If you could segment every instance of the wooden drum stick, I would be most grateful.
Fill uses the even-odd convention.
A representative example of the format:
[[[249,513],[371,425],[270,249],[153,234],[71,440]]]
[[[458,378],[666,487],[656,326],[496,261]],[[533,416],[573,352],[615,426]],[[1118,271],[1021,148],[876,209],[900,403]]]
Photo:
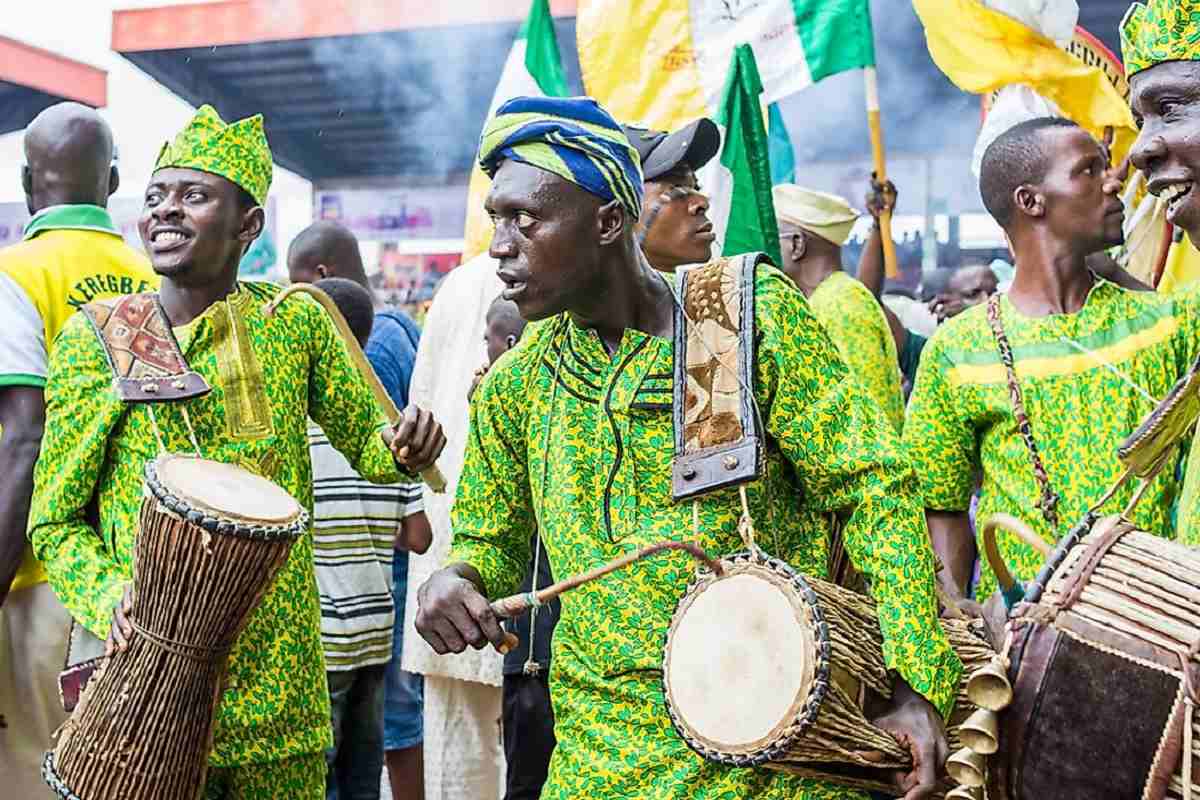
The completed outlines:
[[[684,551],[719,576],[725,573],[719,561],[712,558],[694,542],[666,541],[647,546],[618,558],[602,566],[563,580],[537,591],[512,595],[491,602],[492,611],[500,618],[509,618],[517,616],[534,607],[548,603],[566,592],[628,566],[637,561],[660,552],[671,550]],[[506,631],[505,642],[497,649],[505,655],[519,644],[518,637]]]
[[[354,364],[368,385],[392,426],[398,425],[402,417],[402,413],[383,386],[342,314],[330,297],[320,289],[308,283],[294,283],[283,290],[263,308],[266,316],[272,316],[283,300],[295,293],[304,293],[314,298],[330,316],[340,336],[345,343]],[[435,463],[421,471],[420,476],[434,493],[444,493],[447,481]]]

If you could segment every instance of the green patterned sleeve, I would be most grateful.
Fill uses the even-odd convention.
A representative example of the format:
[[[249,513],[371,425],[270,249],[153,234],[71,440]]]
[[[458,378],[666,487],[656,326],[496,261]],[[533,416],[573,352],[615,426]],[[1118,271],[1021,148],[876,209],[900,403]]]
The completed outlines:
[[[979,469],[974,430],[963,414],[962,399],[954,396],[948,375],[952,365],[944,350],[945,335],[952,332],[953,328],[942,328],[929,342],[922,355],[904,426],[903,440],[906,451],[920,479],[924,506],[939,511],[966,511],[969,507]]]
[[[820,306],[813,303],[813,311],[833,341],[842,359],[865,388],[868,394],[898,432],[903,424],[904,407],[899,378],[899,363],[891,333],[875,299],[865,287],[852,279],[850,290],[837,293],[836,299],[842,301]]]
[[[914,473],[902,453],[899,436],[837,356],[834,347],[800,295],[786,285],[776,270],[760,270],[756,300],[760,308],[759,387],[765,395],[767,428],[794,469],[805,493],[822,509],[845,516],[843,535],[849,556],[870,585],[883,635],[885,662],[945,715],[953,705],[961,664],[941,631],[934,586],[934,561]]]
[[[320,306],[307,298],[297,298],[307,306],[305,315],[310,331],[309,415],[324,431],[332,444],[364,479],[378,485],[418,480],[399,469],[379,433],[386,425],[382,410],[362,375],[358,371],[332,321]]]
[[[49,362],[45,430],[35,474],[28,531],[35,555],[44,567],[53,590],[74,618],[102,640],[109,632],[112,611],[133,576],[113,558],[100,534],[88,523],[86,510],[101,477],[108,438],[120,420],[124,409],[112,390],[112,374],[99,340],[81,313],[70,319],[55,342]]]
[[[473,396],[470,407],[470,426],[464,464],[451,514],[453,541],[448,563],[463,562],[471,564],[482,576],[488,597],[495,598],[510,594],[519,588],[531,556],[530,538],[536,524],[527,465],[525,411],[529,388],[524,379],[525,357],[532,347],[510,351],[497,361]]]

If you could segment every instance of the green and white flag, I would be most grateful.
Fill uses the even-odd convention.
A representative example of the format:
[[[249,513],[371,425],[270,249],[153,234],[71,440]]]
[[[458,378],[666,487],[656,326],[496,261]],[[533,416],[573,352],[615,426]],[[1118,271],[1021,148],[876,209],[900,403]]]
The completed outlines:
[[[723,256],[758,251],[767,252],[777,265],[781,263],[778,230],[773,204],[769,144],[761,100],[763,88],[754,53],[749,45],[741,45],[734,50],[716,122],[722,130],[722,147],[719,158],[710,163],[703,181],[711,199],[710,214]]]
[[[501,73],[488,113],[489,119],[504,102],[517,96],[538,96],[563,97],[568,95],[569,91],[558,45],[548,0],[533,0],[529,14],[518,34]],[[476,164],[472,173],[468,196],[467,219],[464,237],[464,261],[487,250],[492,233],[492,226],[482,206],[491,183]]]
[[[687,0],[694,53],[709,108],[719,108],[731,55],[740,44],[750,44],[759,65],[765,103],[772,103],[836,73],[875,65],[875,59],[869,0]]]

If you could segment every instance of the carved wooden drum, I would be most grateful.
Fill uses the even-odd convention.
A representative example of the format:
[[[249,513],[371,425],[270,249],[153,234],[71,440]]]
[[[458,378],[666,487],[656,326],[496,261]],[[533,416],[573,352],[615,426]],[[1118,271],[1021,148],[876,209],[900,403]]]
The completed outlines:
[[[275,484],[238,467],[198,458],[165,455],[146,466],[146,490],[135,547],[132,615],[134,630],[128,649],[106,659],[88,683],[53,752],[46,754],[43,775],[59,797],[71,800],[181,800],[198,797],[204,783],[216,708],[220,699],[229,651],[286,559],[293,541],[307,530],[307,514],[297,501]]]

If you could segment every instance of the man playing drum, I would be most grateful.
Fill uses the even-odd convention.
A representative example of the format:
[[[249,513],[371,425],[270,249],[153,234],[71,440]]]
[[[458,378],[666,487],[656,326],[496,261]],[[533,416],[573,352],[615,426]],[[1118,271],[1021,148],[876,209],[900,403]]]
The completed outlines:
[[[1049,542],[1054,542],[1084,516],[1121,474],[1116,448],[1186,371],[1200,343],[1195,296],[1128,291],[1089,272],[1083,261],[1089,254],[1122,241],[1123,206],[1103,148],[1091,135],[1067,119],[1040,118],[1021,123],[995,140],[983,157],[980,185],[986,207],[1008,235],[1015,256],[1016,276],[1010,290],[962,313],[939,328],[924,351],[904,430],[904,440],[921,481],[933,545],[947,568],[940,574],[946,589],[959,598],[967,592],[977,551],[968,516],[972,496],[981,480],[978,520],[1001,511],[1021,519]],[[1131,517],[1138,529],[1168,535],[1171,509],[1179,489],[1174,469],[1163,470]],[[1004,533],[999,548],[1019,580],[1032,580],[1043,560],[1033,548]],[[994,573],[985,566],[975,594],[982,600],[997,588]],[[1103,508],[1118,513],[1130,500],[1132,486],[1125,486]]]
[[[692,539],[692,504],[671,504],[674,292],[667,278],[650,268],[635,241],[634,227],[643,204],[638,155],[612,118],[591,99],[516,99],[502,106],[484,130],[479,161],[495,178],[486,206],[497,227],[491,246],[506,293],[526,319],[542,321],[493,366],[472,400],[471,436],[453,515],[455,538],[448,566],[433,575],[420,589],[417,628],[439,654],[503,643],[503,634],[487,601],[516,590],[531,555],[529,533],[537,525],[557,578],[573,575],[652,542]],[[952,701],[961,666],[938,626],[931,553],[921,515],[915,475],[900,453],[900,440],[849,373],[792,283],[770,266],[759,266],[755,291],[758,346],[754,395],[767,431],[765,478],[745,486],[764,546],[805,574],[826,574],[829,512],[843,512],[848,550],[873,588],[895,685],[894,704],[877,722],[910,749],[916,768],[897,779],[908,800],[929,796],[946,753],[941,717]],[[765,769],[731,769],[701,759],[674,731],[664,708],[661,665],[667,626],[693,567],[665,555],[635,565],[565,596],[555,639],[551,685],[558,743],[542,798],[861,798],[862,794]],[[738,492],[727,489],[699,500],[699,544],[714,554],[740,549]],[[723,641],[711,642],[715,659]]]
[[[193,454],[243,467],[281,486],[312,513],[313,493],[306,429],[310,416],[361,475],[376,483],[393,483],[433,462],[444,440],[431,416],[410,407],[397,431],[384,430],[380,410],[325,313],[309,299],[289,300],[269,319],[262,310],[278,287],[237,281],[239,258],[261,231],[273,160],[258,116],[227,125],[206,105],[183,131],[162,150],[146,194],[139,230],[162,284],[158,298],[187,364],[213,387],[206,396],[156,406],[119,400],[104,346],[84,315],[72,317],[58,340],[48,369],[46,434],[35,477],[29,536],[53,587],[77,621],[98,637],[110,636],[109,647],[123,647],[131,635],[128,586],[145,465],[161,451]],[[231,652],[226,690],[219,704],[205,798],[324,798],[326,748],[331,745],[329,704],[322,654],[311,536],[300,539]],[[246,515],[253,518],[255,497],[246,496]]]
[[[1192,194],[1200,174],[1200,22],[1200,3],[1195,0],[1153,0],[1132,5],[1121,27],[1122,52],[1130,84],[1130,102],[1141,132],[1130,151],[1131,163],[1145,174],[1150,192],[1168,201],[1168,221],[1187,232],[1191,245],[1200,247],[1200,193]],[[1200,544],[1200,454],[1193,443],[1178,513],[1178,536],[1190,545]]]

